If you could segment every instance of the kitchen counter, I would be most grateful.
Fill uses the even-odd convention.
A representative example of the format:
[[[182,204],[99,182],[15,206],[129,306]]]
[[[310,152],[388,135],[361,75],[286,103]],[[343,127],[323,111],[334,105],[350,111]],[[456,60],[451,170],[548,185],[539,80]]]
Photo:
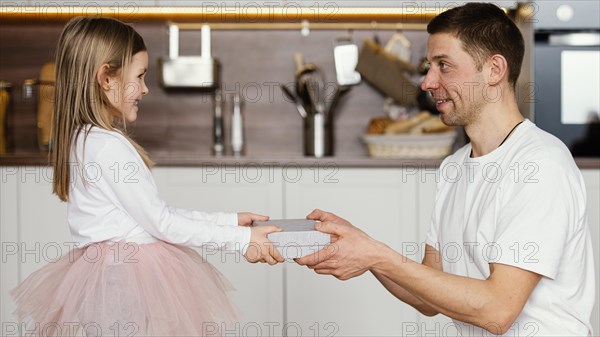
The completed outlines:
[[[219,157],[187,152],[150,152],[151,157],[159,167],[191,167],[214,166],[266,166],[283,167],[350,167],[381,168],[406,167],[429,168],[438,167],[442,159],[386,159],[372,158],[365,156],[338,156],[318,158],[295,156],[244,156],[240,157],[226,156]],[[10,154],[0,155],[0,166],[43,166],[48,165],[48,155],[31,153]],[[575,161],[580,169],[600,169],[600,158],[576,158]]]
[[[441,163],[441,159],[381,159],[366,157],[331,157],[317,158],[297,156],[243,156],[239,157],[229,156],[213,156],[202,154],[195,154],[187,152],[168,152],[154,153],[150,152],[150,156],[159,167],[190,167],[213,166],[237,166],[242,165],[253,166],[296,167],[334,166],[341,167],[405,167],[436,167]],[[47,155],[31,153],[21,153],[19,154],[8,154],[0,156],[0,166],[47,166],[49,162]]]

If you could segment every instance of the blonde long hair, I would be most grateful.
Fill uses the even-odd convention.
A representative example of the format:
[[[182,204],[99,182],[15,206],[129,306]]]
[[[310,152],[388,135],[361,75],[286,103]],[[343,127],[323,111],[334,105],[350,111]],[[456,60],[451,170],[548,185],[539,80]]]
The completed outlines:
[[[109,64],[110,76],[121,76],[122,81],[134,54],[147,50],[143,39],[133,28],[115,19],[103,18],[77,17],[67,23],[59,39],[56,55],[56,65],[54,116],[52,125],[50,158],[54,168],[53,191],[63,202],[68,200],[71,165],[69,161],[72,146],[75,140],[86,124],[108,130],[121,132],[132,144],[148,167],[153,165],[145,150],[127,135],[125,117],[120,121],[102,112],[115,109],[111,104],[97,79],[97,72],[102,64]]]

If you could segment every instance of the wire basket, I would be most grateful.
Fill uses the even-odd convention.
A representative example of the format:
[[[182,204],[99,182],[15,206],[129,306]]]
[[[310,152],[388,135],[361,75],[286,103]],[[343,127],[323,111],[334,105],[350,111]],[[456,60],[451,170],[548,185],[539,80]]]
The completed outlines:
[[[363,135],[362,139],[365,143],[371,157],[382,158],[414,158],[423,159],[442,158],[448,155],[452,149],[453,144],[457,135],[456,131],[452,130],[444,133],[420,134],[377,135]]]

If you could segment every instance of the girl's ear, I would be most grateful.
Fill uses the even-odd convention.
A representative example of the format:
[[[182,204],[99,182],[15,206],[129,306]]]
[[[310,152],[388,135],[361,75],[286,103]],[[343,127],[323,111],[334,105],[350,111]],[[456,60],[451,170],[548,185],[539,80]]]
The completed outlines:
[[[109,74],[110,67],[109,65],[105,63],[105,64],[101,65],[97,72],[97,80],[103,90],[106,91],[110,90],[112,78]]]

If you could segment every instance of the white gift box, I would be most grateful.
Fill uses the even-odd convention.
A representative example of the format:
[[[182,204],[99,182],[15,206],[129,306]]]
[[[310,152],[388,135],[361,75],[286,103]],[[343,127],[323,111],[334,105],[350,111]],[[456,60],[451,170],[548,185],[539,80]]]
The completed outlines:
[[[330,235],[326,233],[320,232],[315,229],[315,225],[316,221],[303,219],[276,219],[278,220],[260,221],[256,221],[252,224],[256,226],[273,225],[282,229],[282,231],[268,234],[268,239],[274,244],[285,259],[292,259],[307,256],[320,250],[330,243]]]

